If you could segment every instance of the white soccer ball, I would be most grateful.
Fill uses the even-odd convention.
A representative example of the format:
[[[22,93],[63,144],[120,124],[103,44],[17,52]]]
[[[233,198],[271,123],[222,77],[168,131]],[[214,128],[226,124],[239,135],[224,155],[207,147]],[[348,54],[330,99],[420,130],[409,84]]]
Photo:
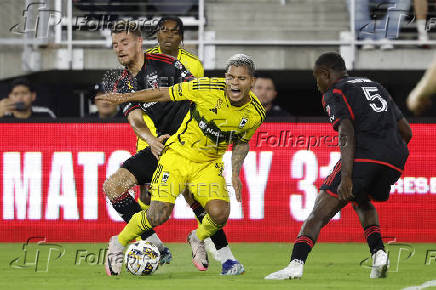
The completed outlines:
[[[160,255],[158,248],[154,245],[148,242],[141,241],[130,244],[130,245],[125,253],[125,263],[127,271],[135,275],[141,276],[145,275],[149,275],[153,273],[157,270],[159,265]]]

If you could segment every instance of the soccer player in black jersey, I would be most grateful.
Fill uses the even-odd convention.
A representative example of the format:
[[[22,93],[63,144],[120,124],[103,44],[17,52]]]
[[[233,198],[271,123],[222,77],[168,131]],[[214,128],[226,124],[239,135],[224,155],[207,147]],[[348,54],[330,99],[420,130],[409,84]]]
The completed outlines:
[[[313,74],[317,82],[318,88],[323,95],[322,102],[324,108],[334,129],[339,132],[341,158],[320,188],[313,210],[302,226],[294,245],[290,263],[286,268],[268,275],[265,279],[278,280],[300,278],[303,274],[303,266],[316,240],[321,229],[330,221],[333,216],[351,201],[364,230],[364,234],[369,246],[373,261],[370,278],[379,278],[386,277],[389,260],[382,241],[377,212],[370,200],[379,201],[388,201],[391,186],[397,181],[403,171],[405,163],[409,154],[407,144],[413,136],[409,125],[385,88],[378,83],[363,77],[348,77],[344,61],[338,53],[325,53],[319,57],[315,64]]]
[[[186,101],[182,102],[148,103],[127,102],[121,105],[122,110],[139,139],[144,140],[150,146],[140,151],[124,162],[121,167],[104,183],[104,190],[114,208],[118,212],[125,222],[129,221],[134,214],[141,211],[141,207],[129,193],[129,189],[137,184],[143,185],[149,183],[157,166],[157,158],[164,147],[163,143],[165,139],[176,132],[189,109],[190,103]],[[118,79],[111,85],[113,91],[121,93],[131,92],[148,88],[167,87],[182,81],[186,81],[193,78],[192,74],[175,58],[162,54],[155,54],[143,53],[142,46],[142,39],[140,31],[120,23],[112,34],[113,48],[120,62],[125,68]],[[168,248],[164,246],[154,231],[150,230],[142,234],[142,239],[149,241],[157,245],[161,253],[161,263],[168,263],[172,258]],[[231,253],[224,231],[220,230],[211,238],[217,248],[223,248],[227,249],[226,253]],[[205,214],[204,208],[189,195],[186,191],[184,195],[200,222]],[[106,263],[106,271],[108,275],[118,275],[120,269],[111,269],[108,256]],[[142,185],[141,195],[146,195],[147,192]],[[202,258],[193,255],[193,260]],[[233,271],[226,271],[231,275]]]

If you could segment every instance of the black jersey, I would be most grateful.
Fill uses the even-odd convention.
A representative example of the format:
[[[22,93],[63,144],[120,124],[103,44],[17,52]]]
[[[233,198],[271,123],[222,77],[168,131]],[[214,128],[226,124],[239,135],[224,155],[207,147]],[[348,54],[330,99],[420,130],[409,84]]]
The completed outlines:
[[[168,87],[180,82],[193,79],[192,75],[176,58],[162,54],[153,54],[145,53],[143,66],[136,76],[133,76],[126,68],[122,73],[121,77],[115,82],[113,89],[114,92],[124,93],[137,91],[149,88]],[[180,102],[170,102],[153,102],[149,103],[133,102],[124,103],[120,106],[126,118],[130,112],[136,109],[142,109],[152,120],[156,128],[158,135],[167,134],[175,134],[189,109],[190,102],[186,101]]]
[[[350,77],[345,77],[334,84],[323,96],[322,102],[324,108],[328,115],[334,129],[337,131],[340,123],[343,119],[348,119],[352,121],[354,126],[356,145],[355,156],[354,162],[374,162],[392,167],[401,171],[403,168],[409,153],[407,147],[400,134],[397,123],[403,116],[401,112],[387,91],[381,84],[372,81],[366,78]]]

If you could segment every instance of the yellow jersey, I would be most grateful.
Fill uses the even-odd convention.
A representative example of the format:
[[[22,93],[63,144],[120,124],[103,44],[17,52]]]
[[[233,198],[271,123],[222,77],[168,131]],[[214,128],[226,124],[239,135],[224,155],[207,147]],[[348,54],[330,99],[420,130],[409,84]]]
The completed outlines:
[[[250,101],[242,106],[238,107],[231,104],[225,92],[226,84],[224,78],[211,78],[203,77],[189,82],[185,82],[177,84],[169,88],[170,97],[172,101],[191,100],[192,102],[191,108],[185,118],[176,134],[169,139],[167,143],[170,149],[173,149],[190,160],[196,162],[208,162],[221,158],[227,149],[229,144],[236,142],[248,142],[265,118],[265,110],[253,92],[250,91]]]
[[[204,77],[204,70],[203,66],[201,62],[197,56],[189,52],[183,48],[179,48],[177,59],[190,71],[193,76],[197,78]],[[162,53],[160,46],[156,46],[154,47],[146,50],[146,53]]]

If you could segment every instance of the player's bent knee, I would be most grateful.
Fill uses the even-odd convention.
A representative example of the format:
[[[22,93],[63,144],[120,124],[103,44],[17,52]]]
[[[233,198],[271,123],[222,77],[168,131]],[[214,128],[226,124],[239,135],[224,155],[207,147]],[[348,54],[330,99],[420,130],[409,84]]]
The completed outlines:
[[[227,202],[223,200],[211,200],[213,201],[209,201],[206,205],[206,210],[211,218],[216,224],[221,225],[225,225],[230,214],[230,204]]]
[[[110,200],[116,199],[118,197],[135,185],[136,185],[137,181],[133,174],[128,171],[128,170],[124,168],[120,168],[105,181],[103,185],[103,190]]]

